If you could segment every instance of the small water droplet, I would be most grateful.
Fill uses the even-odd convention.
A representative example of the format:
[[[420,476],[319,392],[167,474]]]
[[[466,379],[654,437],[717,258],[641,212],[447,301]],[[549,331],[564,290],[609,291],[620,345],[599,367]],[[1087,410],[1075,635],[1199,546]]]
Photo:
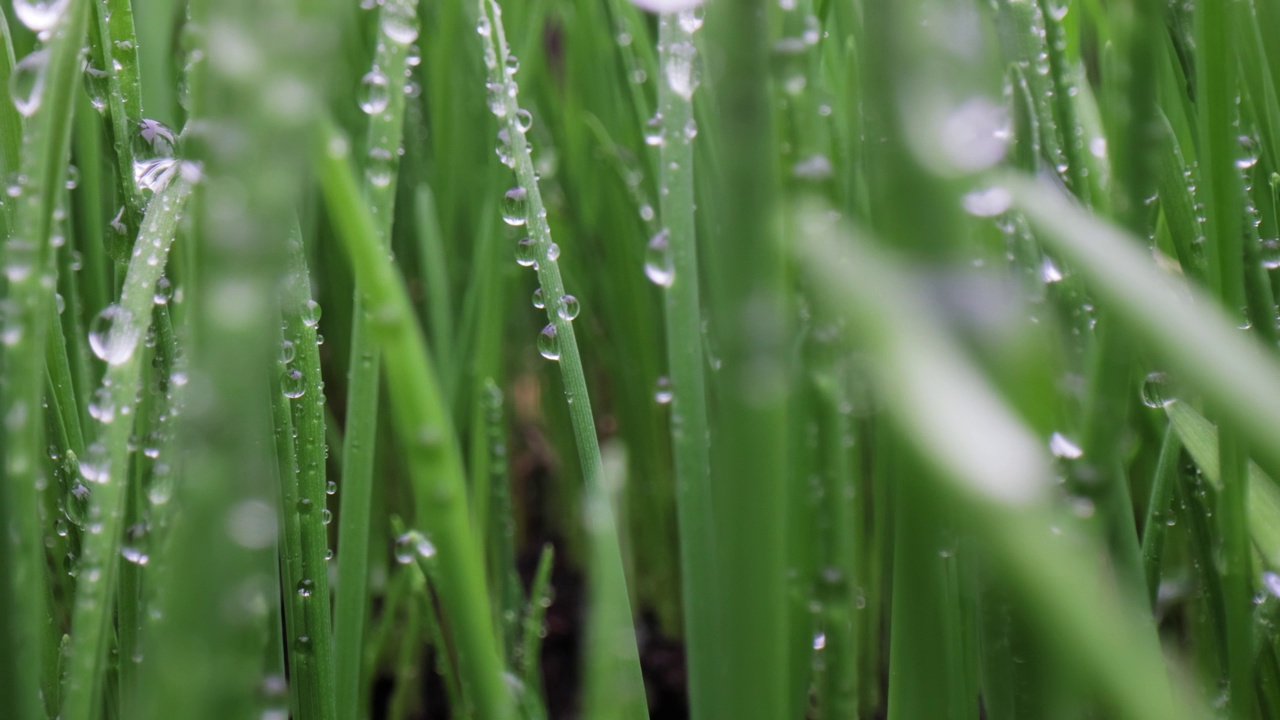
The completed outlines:
[[[380,70],[376,68],[363,75],[361,82],[359,100],[359,105],[363,112],[369,115],[374,115],[385,111],[388,107],[390,96],[390,87],[388,77]]]
[[[536,265],[536,242],[531,238],[527,237],[518,241],[516,249],[516,259],[518,264],[523,267],[531,267]]]
[[[287,339],[283,339],[280,344],[280,352],[277,360],[282,364],[287,364],[293,361],[296,355],[296,350],[293,342]]]
[[[669,232],[665,228],[653,236],[646,249],[644,267],[645,275],[655,284],[662,287],[670,287],[674,280],[674,270],[672,257],[669,244]]]
[[[139,330],[133,323],[132,314],[121,306],[113,304],[102,310],[91,324],[89,334],[89,344],[95,356],[113,366],[123,364],[133,355],[139,338]]]
[[[479,35],[483,37],[491,37],[491,23],[489,19],[486,15],[482,15],[477,21],[476,30]]]
[[[58,24],[70,0],[14,0],[12,4],[14,13],[21,22],[29,29],[34,32],[39,33],[50,30]]]
[[[428,560],[436,555],[436,548],[425,535],[415,530],[410,530],[401,535],[396,539],[394,551],[397,562],[401,564],[407,564],[413,562],[417,556]]]
[[[660,111],[649,119],[646,124],[644,139],[647,145],[655,147],[663,146],[664,142],[664,131],[662,123],[663,117]]]
[[[1053,284],[1063,280],[1064,276],[1060,269],[1056,265],[1051,258],[1045,256],[1042,261],[1039,273],[1042,281],[1047,284]]]
[[[326,487],[325,489],[326,495],[332,496],[336,494],[338,486],[335,480],[330,479],[326,481]]]
[[[321,514],[322,524],[327,525],[332,522],[332,511],[327,508],[323,508]]]
[[[311,328],[316,327],[322,315],[321,307],[315,300],[308,300],[305,305],[301,314],[301,318],[305,326]]]
[[[1008,210],[1012,202],[1011,194],[1004,187],[994,186],[986,189],[976,190],[965,194],[962,199],[962,204],[967,212],[977,217],[991,217],[1002,214]]]
[[[1264,587],[1271,595],[1280,598],[1280,576],[1273,572],[1268,571],[1262,573],[1261,580]]]
[[[523,226],[526,222],[527,191],[521,186],[517,186],[510,189],[505,193],[503,203],[503,219],[509,226]]]
[[[570,294],[566,294],[561,299],[557,313],[560,318],[567,321],[573,321],[579,315],[580,309],[580,304],[576,297]]]
[[[1057,457],[1065,459],[1078,459],[1084,454],[1080,447],[1059,432],[1055,432],[1051,435],[1049,446],[1052,453]]]
[[[700,82],[695,64],[696,51],[692,42],[686,41],[678,41],[671,46],[664,69],[668,85],[672,92],[687,101],[691,99]]]
[[[560,357],[560,353],[559,340],[557,334],[557,330],[554,324],[548,323],[542,330],[537,339],[537,347],[540,354],[546,359],[554,361],[558,361]]]
[[[522,108],[516,111],[515,118],[515,124],[518,131],[522,133],[527,133],[530,129],[533,122],[533,118],[531,112]]]
[[[282,374],[281,381],[282,391],[285,397],[291,399],[297,399],[303,397],[306,391],[304,374],[297,368],[289,368]]]
[[[532,296],[532,304],[535,309],[544,309],[545,305],[543,300],[541,287],[536,288]]]
[[[137,548],[127,545],[121,546],[121,555],[126,561],[136,565],[143,566],[147,565],[149,561],[149,555]]]
[[[1171,380],[1166,373],[1157,371],[1147,375],[1143,382],[1141,389],[1141,397],[1144,404],[1151,408],[1166,408],[1175,401]]]
[[[34,51],[22,59],[13,67],[10,79],[10,92],[13,103],[18,112],[25,117],[31,117],[40,108],[43,97],[48,59],[48,49],[42,48]]]
[[[703,21],[703,10],[701,6],[683,9],[677,13],[677,21],[681,31],[687,34],[692,34],[698,31],[702,27]]]
[[[552,242],[547,246],[546,259],[550,262],[555,262],[560,255],[560,249],[556,243]]]
[[[394,176],[395,157],[391,151],[384,147],[374,147],[369,150],[365,174],[368,181],[375,187],[384,188],[389,186]]]
[[[669,404],[673,399],[673,392],[671,382],[669,378],[665,376],[661,376],[657,378],[654,398],[657,403],[661,405]]]

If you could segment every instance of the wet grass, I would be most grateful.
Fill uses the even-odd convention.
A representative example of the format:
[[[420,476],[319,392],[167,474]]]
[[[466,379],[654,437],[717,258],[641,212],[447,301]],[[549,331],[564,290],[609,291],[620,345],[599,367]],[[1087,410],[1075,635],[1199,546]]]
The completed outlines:
[[[0,161],[4,275],[0,279],[0,717],[20,720],[169,718],[761,718],[1272,717],[1280,712],[1280,321],[1273,275],[1280,266],[1280,52],[1270,46],[1280,15],[1271,2],[1165,4],[1156,0],[725,0],[701,8],[678,2],[110,0],[7,1],[0,19]]]

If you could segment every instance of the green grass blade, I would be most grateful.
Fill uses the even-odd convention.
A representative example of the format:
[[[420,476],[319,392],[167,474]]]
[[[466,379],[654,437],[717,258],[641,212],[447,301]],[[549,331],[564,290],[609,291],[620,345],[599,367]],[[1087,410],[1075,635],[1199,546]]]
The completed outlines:
[[[402,281],[386,254],[373,218],[359,200],[361,196],[349,165],[349,148],[345,139],[328,129],[319,158],[319,173],[329,211],[358,281],[364,289],[375,333],[381,345],[387,378],[398,390],[391,394],[396,430],[409,457],[409,470],[416,493],[417,518],[439,551],[437,560],[442,580],[439,590],[445,615],[449,620],[458,646],[459,670],[472,690],[479,718],[504,720],[511,717],[511,699],[502,682],[498,646],[489,615],[483,563],[468,517],[461,456],[424,341]]]
[[[113,601],[115,596],[131,455],[130,438],[133,433],[142,362],[146,355],[141,345],[151,321],[156,285],[163,272],[185,203],[193,188],[188,179],[179,177],[153,199],[141,229],[109,333],[97,343],[106,350],[107,367],[98,412],[97,442],[81,460],[81,473],[92,489],[88,514],[89,528],[77,568],[80,580],[76,593],[66,694],[60,714],[69,720],[91,720],[104,685],[108,644],[112,635]]]
[[[528,229],[532,256],[548,321],[539,338],[540,350],[544,356],[558,361],[586,492],[590,495],[603,481],[600,451],[581,357],[576,340],[573,322],[578,313],[577,300],[566,293],[558,259],[560,250],[552,238],[522,119],[528,111],[521,110],[513,71],[506,66],[511,56],[506,40],[499,6],[492,0],[480,3],[480,11],[489,27],[489,33],[481,33],[491,86],[495,87],[501,123],[507,138],[505,151],[511,157],[517,184],[508,194],[515,193],[514,208],[504,208],[504,213]],[[618,701],[629,708],[627,717],[648,717],[642,700],[637,706],[633,698],[644,698],[644,684],[634,637],[632,612],[627,594],[592,600],[600,602],[621,602],[624,606],[606,617],[619,624],[607,634],[611,641],[622,646],[613,652],[623,655],[616,660],[626,665],[631,673],[624,699]],[[617,533],[595,535],[595,541],[608,546],[598,550],[606,557],[596,569],[609,565],[609,581],[625,582],[622,550]],[[596,510],[609,515],[611,508],[606,505]],[[608,527],[617,528],[610,517]]]

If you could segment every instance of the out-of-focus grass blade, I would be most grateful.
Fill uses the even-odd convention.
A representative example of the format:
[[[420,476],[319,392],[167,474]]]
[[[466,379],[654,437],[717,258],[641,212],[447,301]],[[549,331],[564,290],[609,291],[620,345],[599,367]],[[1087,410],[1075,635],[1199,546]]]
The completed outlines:
[[[970,364],[942,327],[908,290],[910,280],[861,237],[814,213],[803,219],[799,258],[822,296],[851,321],[861,341],[879,362],[880,378],[888,412],[934,472],[937,503],[952,503],[951,511],[963,515],[1043,637],[1063,659],[1078,665],[1120,716],[1153,720],[1191,717],[1190,709],[1174,701],[1158,646],[1144,628],[1133,625],[1130,610],[1098,594],[1093,565],[1096,551],[1084,538],[1055,536],[1050,528],[1058,523],[1048,501],[1050,483],[1047,453]]]
[[[1175,371],[1187,384],[1202,393],[1246,440],[1260,465],[1273,477],[1280,477],[1280,445],[1274,441],[1280,426],[1280,366],[1256,344],[1239,332],[1211,298],[1160,273],[1141,249],[1144,243],[1081,209],[1053,188],[1024,177],[1007,176],[1003,180],[1017,205],[1040,230],[1041,239],[1073,263],[1089,282],[1094,294],[1113,305],[1115,314],[1144,342],[1150,353]]]
[[[1248,465],[1248,504],[1247,509],[1250,533],[1255,547],[1270,569],[1280,569],[1280,490],[1255,462]],[[1220,489],[1218,432],[1216,427],[1185,402],[1175,401],[1165,407],[1174,429],[1189,453],[1211,484]]]

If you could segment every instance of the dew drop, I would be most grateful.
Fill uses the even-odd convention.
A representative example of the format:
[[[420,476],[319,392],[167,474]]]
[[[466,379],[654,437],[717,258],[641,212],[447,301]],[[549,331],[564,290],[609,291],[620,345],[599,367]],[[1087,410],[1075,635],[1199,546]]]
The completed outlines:
[[[369,150],[366,168],[366,179],[375,187],[384,188],[389,186],[393,177],[393,168],[395,159],[391,151],[384,147],[374,147]]]
[[[1061,281],[1064,277],[1062,272],[1053,261],[1050,257],[1045,256],[1041,264],[1039,273],[1042,281],[1047,284],[1053,284]]]
[[[70,1],[68,0],[13,0],[13,12],[21,22],[30,30],[37,33],[50,30],[57,25]]]
[[[660,376],[657,380],[654,398],[657,403],[661,405],[668,405],[673,399],[673,392],[671,382],[669,378],[665,376]]]
[[[694,63],[696,53],[693,43],[686,41],[675,42],[671,47],[664,69],[668,85],[671,91],[686,101],[690,100],[699,83],[699,79]]]
[[[703,14],[701,6],[697,7],[680,10],[677,14],[678,25],[683,32],[687,34],[692,34],[698,31],[702,27],[703,21]]]
[[[326,495],[332,496],[336,494],[337,490],[337,484],[335,480],[330,479],[326,481],[326,485],[325,489]]]
[[[579,315],[580,309],[580,304],[576,297],[570,294],[566,294],[561,299],[557,313],[560,318],[566,321],[573,321]]]
[[[327,508],[323,508],[321,514],[322,524],[327,525],[332,522],[332,511]]]
[[[533,121],[531,112],[522,108],[516,111],[515,118],[516,129],[523,133],[527,133],[531,128]]]
[[[402,534],[396,539],[394,551],[397,562],[401,564],[407,564],[413,562],[417,556],[428,560],[436,555],[436,548],[425,535],[415,530],[411,530]]]
[[[526,237],[518,241],[516,249],[516,259],[518,264],[523,267],[531,267],[536,265],[536,242],[531,238]]]
[[[303,397],[306,391],[304,374],[297,368],[289,368],[282,374],[281,381],[282,391],[285,397],[291,399],[297,399]]]
[[[546,359],[554,361],[558,361],[560,357],[560,353],[559,340],[557,334],[557,330],[554,324],[548,323],[542,330],[537,339],[537,347],[540,354]]]
[[[10,90],[12,101],[19,114],[25,117],[31,117],[40,107],[43,97],[48,60],[48,49],[41,48],[32,52],[21,60],[13,67],[10,79]]]
[[[662,123],[663,117],[660,111],[647,121],[644,138],[647,145],[656,147],[664,145],[664,133]]]
[[[321,307],[315,300],[308,300],[303,309],[301,314],[301,318],[305,326],[311,328],[316,327],[322,315]]]
[[[413,3],[405,1],[393,1],[385,4],[382,11],[381,29],[384,34],[393,41],[403,45],[408,45],[417,39],[419,31],[413,8]]]
[[[482,15],[477,22],[476,31],[481,37],[489,37],[491,34],[491,23],[488,17],[484,15]]]
[[[532,296],[532,304],[535,309],[544,309],[545,305],[543,300],[541,287],[535,289]]]
[[[164,188],[178,171],[181,164],[175,156],[176,137],[172,130],[161,122],[150,119],[143,119],[138,123],[136,132],[131,142],[133,154],[133,173],[135,182],[140,189],[157,193]]]
[[[388,107],[390,96],[390,87],[388,77],[380,70],[375,68],[364,75],[361,80],[359,100],[359,105],[363,112],[369,115],[374,115],[385,111]]]
[[[121,554],[124,560],[133,564],[141,566],[146,566],[149,562],[149,555],[135,547],[125,545],[121,547]]]
[[[509,53],[505,59],[504,64],[504,70],[507,77],[509,78],[515,75],[518,71],[520,67],[520,62],[517,56]]]
[[[503,201],[503,219],[509,226],[523,226],[526,222],[527,191],[521,186],[516,186],[506,192]]]
[[[297,584],[297,594],[303,598],[310,598],[314,591],[314,582],[308,578],[304,578]]]
[[[139,330],[133,323],[132,314],[121,306],[113,304],[102,310],[91,324],[88,338],[91,349],[98,358],[113,366],[123,364],[133,355],[139,338]]]
[[[157,281],[153,296],[153,303],[158,306],[163,306],[168,304],[173,296],[173,289],[171,281],[166,277],[162,276]]]
[[[669,243],[669,232],[664,229],[652,237],[645,252],[644,271],[649,280],[661,287],[670,287],[674,280],[674,268]]]
[[[556,243],[552,242],[547,246],[546,257],[549,262],[555,262],[560,257],[560,249]]]
[[[1171,380],[1166,373],[1157,371],[1147,375],[1143,382],[1141,389],[1141,397],[1145,406],[1152,408],[1166,408],[1175,401]]]
[[[1051,435],[1049,446],[1052,453],[1057,457],[1065,459],[1076,459],[1082,456],[1083,452],[1080,447],[1060,433],[1055,432]]]
[[[287,339],[283,339],[280,344],[280,352],[278,356],[278,361],[282,364],[287,364],[293,361],[296,355],[296,349],[293,342]]]

